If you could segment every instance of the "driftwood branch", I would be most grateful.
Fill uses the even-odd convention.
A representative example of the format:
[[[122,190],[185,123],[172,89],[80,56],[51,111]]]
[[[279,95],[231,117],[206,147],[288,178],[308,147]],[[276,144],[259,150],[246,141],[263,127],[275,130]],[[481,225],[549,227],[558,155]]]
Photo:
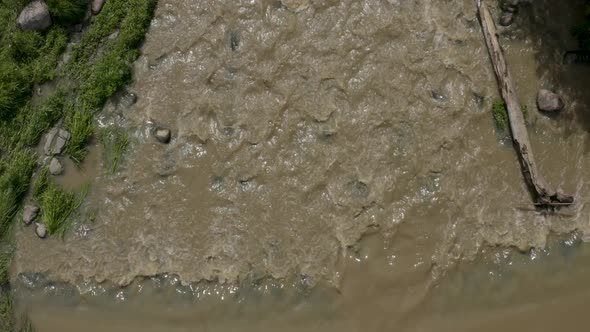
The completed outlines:
[[[536,205],[566,205],[573,204],[574,200],[573,196],[565,195],[550,189],[538,171],[533,155],[524,119],[515,89],[513,81],[507,66],[503,51],[499,43],[496,27],[492,16],[488,8],[482,0],[476,0],[480,21],[491,60],[498,82],[501,94],[506,104],[514,146],[519,156],[523,174],[527,181],[536,199]]]

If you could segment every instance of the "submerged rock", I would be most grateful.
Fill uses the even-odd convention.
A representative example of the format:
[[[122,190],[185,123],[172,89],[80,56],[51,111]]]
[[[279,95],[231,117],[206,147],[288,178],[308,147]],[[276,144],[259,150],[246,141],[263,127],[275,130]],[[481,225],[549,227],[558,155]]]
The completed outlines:
[[[64,166],[62,164],[58,159],[54,157],[54,158],[51,159],[49,166],[49,171],[51,175],[60,175],[62,174],[64,170]]]
[[[39,206],[38,206],[34,204],[28,204],[24,207],[23,214],[23,223],[28,226],[29,225],[35,220],[38,215],[40,210]]]
[[[543,89],[538,91],[537,100],[537,105],[540,110],[546,112],[557,112],[562,110],[565,106],[565,102],[563,98],[559,95],[549,90]]]
[[[499,23],[502,26],[510,26],[514,21],[515,17],[515,13],[511,12],[503,12],[500,18]]]
[[[289,9],[293,11],[298,12],[304,10],[308,8],[310,4],[310,0],[281,0],[282,4]]]
[[[97,14],[100,12],[105,2],[105,0],[93,0],[92,3],[91,8],[92,14],[96,15]]]
[[[171,131],[168,129],[159,127],[155,129],[154,135],[157,140],[162,143],[167,144],[170,142],[171,136]]]
[[[120,98],[119,104],[123,107],[125,108],[129,108],[134,105],[137,101],[138,98],[136,94],[132,92],[127,92],[123,94],[122,94]]]
[[[503,0],[501,3],[500,7],[504,12],[515,13],[519,10],[518,9],[519,0]]]
[[[47,229],[44,223],[35,223],[36,227],[35,228],[35,233],[38,237],[43,239],[44,238],[47,236]]]
[[[17,21],[18,25],[22,30],[27,31],[41,31],[45,30],[51,26],[52,22],[48,7],[43,1],[38,0],[32,2],[23,9],[18,17]]]

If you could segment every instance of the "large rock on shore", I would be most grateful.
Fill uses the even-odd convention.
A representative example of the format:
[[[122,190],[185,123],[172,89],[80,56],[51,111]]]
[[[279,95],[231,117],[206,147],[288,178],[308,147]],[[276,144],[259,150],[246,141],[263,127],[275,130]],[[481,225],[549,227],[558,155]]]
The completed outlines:
[[[540,111],[549,112],[557,112],[562,110],[565,106],[565,102],[563,98],[559,95],[549,90],[543,89],[538,92],[537,99],[537,104]]]
[[[93,0],[92,3],[91,8],[92,14],[96,15],[97,14],[100,12],[105,2],[105,0]]]
[[[17,21],[18,25],[22,30],[27,31],[41,31],[45,30],[51,26],[52,22],[48,7],[42,0],[37,0],[32,2],[23,9],[18,17]]]

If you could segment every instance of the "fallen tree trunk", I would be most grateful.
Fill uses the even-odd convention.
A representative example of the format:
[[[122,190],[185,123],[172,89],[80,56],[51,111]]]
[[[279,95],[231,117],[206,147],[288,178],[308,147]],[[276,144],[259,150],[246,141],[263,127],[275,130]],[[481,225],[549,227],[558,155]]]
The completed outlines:
[[[507,66],[503,51],[499,43],[496,27],[492,16],[489,10],[482,0],[476,0],[480,21],[492,64],[494,68],[502,97],[505,102],[508,113],[513,142],[519,156],[520,161],[523,173],[535,196],[536,204],[548,206],[555,205],[566,205],[573,204],[574,200],[573,196],[568,196],[550,189],[538,171],[533,155],[524,119],[511,76]]]

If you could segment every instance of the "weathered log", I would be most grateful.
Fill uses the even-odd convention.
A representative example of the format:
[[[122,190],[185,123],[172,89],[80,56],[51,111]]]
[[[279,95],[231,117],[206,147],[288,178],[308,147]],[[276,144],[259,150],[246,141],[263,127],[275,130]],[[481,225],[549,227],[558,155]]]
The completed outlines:
[[[492,16],[488,8],[482,0],[475,0],[482,29],[491,60],[498,82],[501,95],[505,102],[507,108],[513,143],[516,150],[519,156],[523,174],[535,197],[536,203],[547,206],[554,205],[566,205],[573,204],[574,200],[573,196],[565,195],[550,189],[539,172],[535,162],[524,119],[518,99],[513,81],[507,66],[503,51],[499,43],[496,27]]]

